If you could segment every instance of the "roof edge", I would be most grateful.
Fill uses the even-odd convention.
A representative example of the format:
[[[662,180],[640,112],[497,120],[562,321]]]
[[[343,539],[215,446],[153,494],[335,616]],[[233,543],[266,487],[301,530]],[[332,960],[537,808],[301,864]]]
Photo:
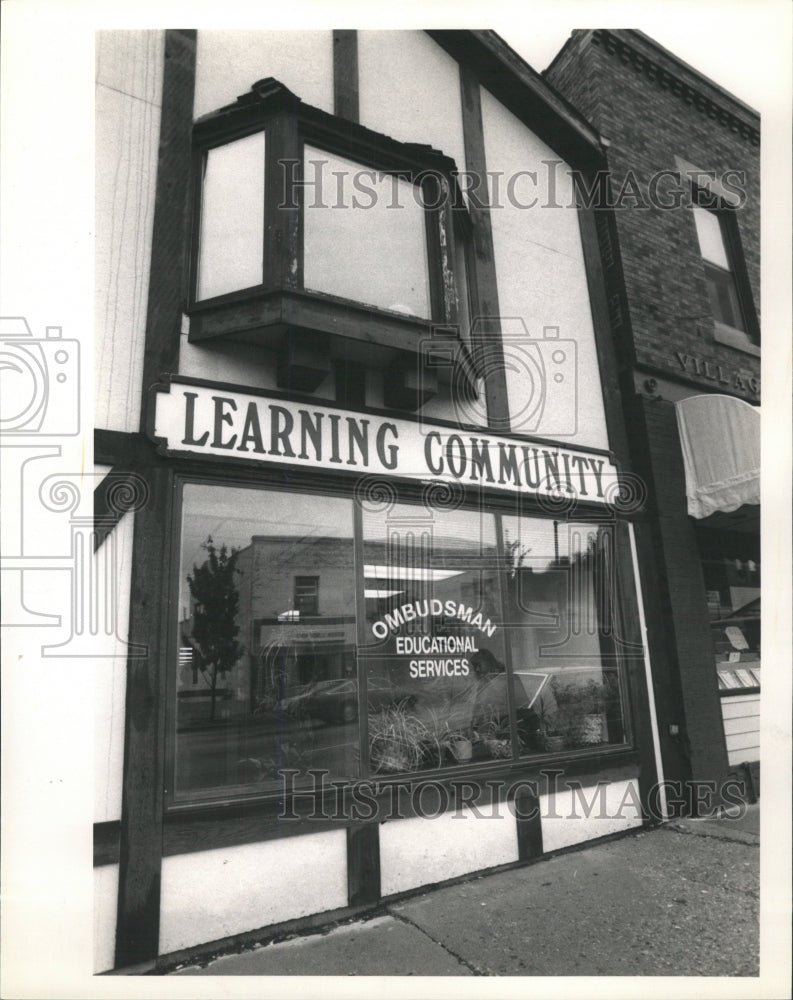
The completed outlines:
[[[635,47],[641,46],[653,50],[664,58],[680,67],[686,74],[694,76],[709,89],[713,91],[721,100],[725,100],[754,120],[758,127],[761,117],[759,112],[726,89],[639,29],[599,29],[606,30],[627,44],[630,44],[628,38],[633,38]]]
[[[492,93],[517,117],[552,149],[574,166],[584,163],[602,165],[605,153],[605,144],[595,127],[493,30],[432,30],[426,29],[429,36],[455,59],[474,68],[480,84]]]
[[[701,110],[708,110],[707,105],[721,115],[730,116],[759,141],[761,115],[757,111],[638,29],[593,28],[589,29],[575,29],[543,73],[543,77],[548,77],[561,57],[575,46],[598,45],[611,53],[625,56],[632,62],[634,70],[647,74],[650,79],[662,80],[665,75],[676,85],[674,89]]]

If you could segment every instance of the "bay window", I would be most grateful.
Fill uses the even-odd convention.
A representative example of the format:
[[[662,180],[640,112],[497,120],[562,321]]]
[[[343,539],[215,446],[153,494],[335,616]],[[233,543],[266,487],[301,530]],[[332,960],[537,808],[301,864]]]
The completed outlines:
[[[312,361],[306,364],[279,365],[279,382],[299,391],[314,391],[337,358],[397,370],[421,357],[420,346],[437,324],[456,331],[455,369],[442,378],[461,376],[474,393],[475,377],[467,342],[471,291],[464,258],[471,229],[452,160],[429,147],[403,143],[306,105],[274,79],[260,81],[233,105],[201,118],[194,126],[194,216],[187,295],[191,342],[216,345],[231,340],[278,351],[290,360],[308,342]]]
[[[614,608],[614,526],[408,502],[373,507],[352,498],[250,486],[189,482],[182,484],[180,546],[171,674],[169,801],[170,807],[280,794],[284,769],[296,776],[294,787],[311,784],[311,771],[321,770],[333,781],[377,780],[482,767],[515,766],[525,760],[624,748],[630,743],[624,670]]]

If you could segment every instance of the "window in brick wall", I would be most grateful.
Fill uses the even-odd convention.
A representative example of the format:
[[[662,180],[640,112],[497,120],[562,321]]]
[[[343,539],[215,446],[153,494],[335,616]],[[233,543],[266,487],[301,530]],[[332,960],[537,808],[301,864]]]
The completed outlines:
[[[319,596],[319,576],[296,576],[294,588],[294,606],[302,615],[315,616],[319,614],[318,600]]]
[[[720,342],[757,353],[760,341],[759,329],[741,253],[734,211],[728,209],[710,210],[694,204],[693,213],[715,327],[714,336]]]

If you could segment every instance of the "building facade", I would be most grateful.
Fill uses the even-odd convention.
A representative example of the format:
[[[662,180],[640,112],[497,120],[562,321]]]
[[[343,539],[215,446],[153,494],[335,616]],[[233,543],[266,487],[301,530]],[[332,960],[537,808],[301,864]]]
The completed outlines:
[[[610,191],[594,194],[612,206],[600,214],[599,234],[618,358],[620,384],[633,467],[648,486],[649,516],[646,531],[640,531],[642,573],[665,777],[719,781],[735,767],[749,762],[757,792],[759,749],[760,633],[760,120],[752,110],[638,31],[575,31],[544,75],[597,129],[607,144]]]
[[[707,320],[673,343],[627,325],[641,304],[629,281],[628,213],[588,203],[581,195],[618,167],[608,126],[568,88],[564,49],[551,87],[491,32],[174,32],[101,32],[97,39],[97,269],[95,462],[107,476],[96,492],[98,559],[114,558],[119,620],[130,623],[116,654],[97,669],[96,970],[162,965],[203,948],[334,919],[420,887],[503,866],[663,818],[671,810],[661,779],[706,777],[727,772],[712,645],[702,662],[684,659],[679,644],[710,641],[707,590],[738,603],[728,580],[682,592],[694,555],[673,532],[693,531],[685,506],[680,454],[660,442],[677,430],[674,403],[727,360],[703,353]],[[687,639],[669,606],[693,594],[705,601]],[[683,264],[700,298],[691,309],[708,310],[707,283]],[[644,453],[631,424],[658,428]],[[673,614],[676,646],[663,642],[664,614]],[[697,150],[681,142],[679,155],[697,164]]]

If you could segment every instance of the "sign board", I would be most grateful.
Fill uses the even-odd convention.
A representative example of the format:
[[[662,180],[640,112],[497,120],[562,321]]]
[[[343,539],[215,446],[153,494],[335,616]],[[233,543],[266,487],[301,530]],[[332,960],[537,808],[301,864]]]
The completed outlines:
[[[311,469],[343,470],[390,477],[476,484],[505,491],[557,497],[562,496],[598,503],[613,502],[619,497],[617,470],[608,455],[527,440],[494,435],[484,430],[466,430],[386,416],[346,411],[321,404],[300,403],[225,388],[174,381],[156,391],[153,434],[169,452],[244,459]]]

